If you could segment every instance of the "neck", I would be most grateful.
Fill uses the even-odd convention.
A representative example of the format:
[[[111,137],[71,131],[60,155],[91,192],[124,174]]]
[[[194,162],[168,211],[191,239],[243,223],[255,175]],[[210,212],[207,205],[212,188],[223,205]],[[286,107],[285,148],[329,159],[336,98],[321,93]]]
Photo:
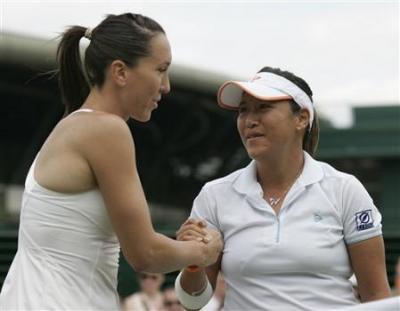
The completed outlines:
[[[124,113],[117,104],[118,103],[118,99],[112,91],[106,85],[100,89],[96,87],[92,88],[87,98],[81,108],[86,108],[109,113],[117,115],[124,119],[128,119],[124,114]]]
[[[298,152],[294,152],[289,154],[284,155],[280,155],[277,157],[259,160],[256,160],[257,170],[257,178],[264,192],[268,189],[268,192],[283,191],[295,181],[300,174],[302,170],[304,162],[304,155],[302,149]]]

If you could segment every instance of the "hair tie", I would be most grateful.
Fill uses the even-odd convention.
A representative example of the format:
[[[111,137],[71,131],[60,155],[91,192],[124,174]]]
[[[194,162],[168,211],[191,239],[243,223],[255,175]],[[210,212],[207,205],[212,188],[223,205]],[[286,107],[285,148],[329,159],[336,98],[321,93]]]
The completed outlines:
[[[92,29],[88,27],[87,29],[86,27],[86,30],[84,34],[84,37],[88,39],[89,40],[91,40],[92,36]]]

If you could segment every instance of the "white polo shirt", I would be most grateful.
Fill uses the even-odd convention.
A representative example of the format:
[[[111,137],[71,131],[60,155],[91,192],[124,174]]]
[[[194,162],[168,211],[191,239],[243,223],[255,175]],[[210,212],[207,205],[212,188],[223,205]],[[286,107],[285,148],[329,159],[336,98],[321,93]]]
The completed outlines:
[[[346,246],[381,234],[381,216],[364,187],[354,176],[337,171],[328,164],[316,161],[305,152],[305,161],[303,172],[286,195],[278,216],[263,198],[262,190],[256,178],[256,168],[254,160],[245,168],[237,171],[223,178],[212,181],[205,185],[194,202],[191,217],[205,219],[210,226],[220,230],[224,237],[222,268],[227,287],[224,310],[325,310],[357,304],[349,279],[352,273]]]

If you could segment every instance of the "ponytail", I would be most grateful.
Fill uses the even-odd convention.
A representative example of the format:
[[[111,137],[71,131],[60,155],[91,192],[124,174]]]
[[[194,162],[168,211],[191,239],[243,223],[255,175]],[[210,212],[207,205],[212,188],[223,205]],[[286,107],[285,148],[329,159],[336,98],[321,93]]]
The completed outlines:
[[[139,14],[126,13],[118,15],[109,15],[97,26],[92,30],[79,26],[71,26],[63,35],[57,50],[57,57],[59,76],[59,85],[66,115],[80,108],[89,94],[91,86],[102,87],[105,80],[105,74],[108,66],[116,59],[121,60],[129,67],[135,66],[140,58],[148,56],[150,52],[149,42],[156,34],[165,33],[162,27],[155,21],[145,16]],[[80,39],[85,36],[90,39],[90,43],[85,52],[85,68],[83,67],[81,58],[79,45]]]
[[[319,122],[315,109],[314,110],[314,118],[311,129],[305,133],[304,137],[303,138],[303,148],[306,152],[312,156],[314,156],[318,147],[319,135],[320,128],[319,127]]]
[[[58,81],[61,93],[62,101],[65,106],[65,116],[80,108],[90,92],[90,88],[83,70],[82,60],[81,60],[79,44],[80,40],[85,34],[86,28],[79,26],[73,26],[63,33],[61,41],[57,49],[57,59],[59,75],[58,77]]]

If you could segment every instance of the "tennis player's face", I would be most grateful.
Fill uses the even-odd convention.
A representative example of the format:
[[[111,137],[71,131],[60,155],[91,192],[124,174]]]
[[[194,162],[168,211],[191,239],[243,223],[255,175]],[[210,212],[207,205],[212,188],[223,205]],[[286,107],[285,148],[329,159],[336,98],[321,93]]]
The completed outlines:
[[[289,100],[273,101],[266,101],[257,99],[244,92],[242,100],[239,106],[237,122],[237,127],[243,143],[250,157],[256,160],[259,160],[267,156],[279,156],[281,152],[286,150],[291,153],[292,148],[298,139],[298,135],[296,129],[297,120],[296,116],[291,109]]]
[[[129,70],[129,79],[127,84],[125,100],[129,114],[134,119],[142,122],[146,122],[150,119],[152,111],[157,108],[162,96],[170,91],[169,76],[167,71],[171,62],[171,52],[169,43],[165,35],[160,33],[151,39],[149,46],[150,55],[140,58],[137,65]]]

